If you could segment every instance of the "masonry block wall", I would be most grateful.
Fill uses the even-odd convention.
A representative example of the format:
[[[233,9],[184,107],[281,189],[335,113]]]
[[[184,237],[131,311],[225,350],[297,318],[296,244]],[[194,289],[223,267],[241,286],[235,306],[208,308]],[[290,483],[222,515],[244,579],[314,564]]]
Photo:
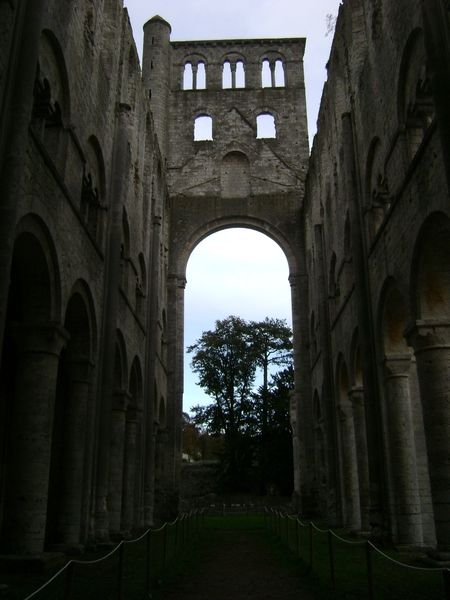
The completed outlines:
[[[448,6],[438,2],[431,11],[422,2],[376,1],[347,1],[341,7],[331,54],[308,176],[304,220],[310,278],[310,320],[316,478],[322,482],[316,492],[320,508],[352,529],[386,531],[400,545],[448,545],[449,539],[448,471],[443,462],[450,452],[444,441],[449,415],[447,371],[448,266],[441,270],[449,256],[448,233],[449,216],[448,167],[443,133],[447,125],[440,117],[441,71],[448,73],[448,56],[440,54],[440,72],[430,51],[448,38]]]
[[[86,544],[125,537],[153,522],[155,478],[155,432],[165,411],[167,384],[163,338],[166,303],[165,266],[159,260],[165,229],[160,233],[166,195],[163,169],[148,100],[141,79],[139,63],[127,13],[120,1],[73,1],[63,5],[59,2],[1,3],[2,24],[7,32],[1,39],[2,73],[2,202],[2,286],[6,291],[2,308],[2,354],[0,408],[1,550],[6,553],[38,554],[46,550],[80,551]],[[33,41],[26,33],[38,29]]]
[[[22,0],[0,3],[0,336],[0,551],[7,554],[40,554],[48,549],[79,553],[88,545],[121,539],[177,512],[180,491],[184,305],[187,260],[193,248],[207,236],[226,227],[249,227],[269,235],[284,251],[289,264],[293,314],[295,380],[291,406],[295,463],[295,501],[302,516],[322,516],[349,529],[388,537],[401,546],[450,546],[450,328],[450,112],[449,2],[442,0],[346,0],[340,8],[313,148],[309,157],[303,66],[304,39],[172,42],[170,25],[157,15],[146,23],[142,75],[127,13],[121,0]]]

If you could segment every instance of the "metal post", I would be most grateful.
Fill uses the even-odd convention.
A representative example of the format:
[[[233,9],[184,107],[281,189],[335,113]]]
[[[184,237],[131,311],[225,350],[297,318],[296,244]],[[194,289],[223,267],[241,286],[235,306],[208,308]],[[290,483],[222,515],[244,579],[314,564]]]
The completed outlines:
[[[311,521],[310,524],[310,567],[312,571],[313,566],[314,558],[313,537],[313,525]]]
[[[333,591],[337,590],[336,589],[335,575],[334,562],[333,552],[332,539],[332,534],[331,530],[328,530],[328,538],[329,552],[330,566],[331,582]]]
[[[182,548],[184,548],[185,544],[185,515],[182,515]]]
[[[286,543],[289,549],[289,518],[287,514],[285,515],[286,521]]]
[[[165,569],[167,565],[168,545],[168,531],[169,527],[168,523],[165,524],[164,533],[164,554],[163,565],[164,569]]]
[[[71,600],[71,597],[74,579],[75,564],[72,560],[68,564],[67,568],[66,577],[65,589],[64,600]]]
[[[149,596],[150,592],[150,566],[151,544],[151,531],[150,528],[147,532],[147,555],[146,559],[147,565],[146,563],[147,579],[147,593]]]
[[[177,556],[178,552],[178,544],[179,526],[179,518],[177,518],[175,525],[175,556]]]
[[[299,535],[299,522],[297,517],[296,522],[296,542],[297,556],[300,556],[300,552]]]
[[[119,546],[119,565],[118,572],[119,570],[118,587],[118,600],[122,600],[123,596],[123,583],[124,561],[124,551],[125,545],[123,541],[122,541]]]
[[[366,541],[365,545],[366,549],[367,574],[368,588],[369,595],[368,596],[369,600],[374,600],[373,583],[372,561],[371,552],[371,545],[369,541]]]

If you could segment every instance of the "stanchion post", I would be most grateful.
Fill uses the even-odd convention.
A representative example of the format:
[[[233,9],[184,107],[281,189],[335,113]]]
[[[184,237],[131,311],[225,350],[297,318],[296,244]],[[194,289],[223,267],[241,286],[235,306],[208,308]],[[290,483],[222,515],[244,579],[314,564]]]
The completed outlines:
[[[65,591],[64,596],[64,600],[71,600],[73,584],[74,580],[75,564],[72,560],[68,564],[66,574]]]
[[[328,530],[328,538],[329,552],[330,568],[331,582],[333,591],[337,590],[336,589],[335,575],[334,562],[333,551],[332,538],[332,534],[331,530]]]
[[[313,537],[313,524],[314,523],[310,522],[310,565],[311,571],[313,568],[314,556]]]
[[[443,571],[444,589],[444,596],[445,600],[450,600],[450,569],[446,569]]]
[[[147,547],[146,568],[147,574],[146,572],[147,578],[146,576],[147,582],[147,595],[151,594],[150,593],[150,567],[151,545],[151,531],[150,528],[147,532]]]
[[[185,523],[186,519],[185,515],[182,515],[182,548],[184,548],[185,544]]]
[[[124,562],[124,551],[125,545],[123,541],[122,541],[119,546],[119,567],[118,572],[119,570],[118,577],[118,600],[122,600],[123,596],[123,584]]]
[[[179,527],[179,518],[177,518],[175,525],[175,549],[174,553],[175,557],[177,556],[178,552],[178,545]]]
[[[286,520],[286,543],[289,549],[289,518],[287,514],[287,512],[285,516]]]
[[[168,548],[168,534],[169,526],[167,522],[166,521],[164,532],[164,547],[163,564],[164,570],[167,566]]]
[[[373,581],[372,560],[371,549],[371,545],[369,541],[366,541],[365,545],[366,549],[367,576],[368,588],[368,596],[369,600],[374,600]]]
[[[199,526],[199,513],[197,508],[196,515],[196,532],[198,532]]]
[[[299,522],[297,517],[296,519],[296,544],[297,556],[300,556],[300,552],[299,537]]]

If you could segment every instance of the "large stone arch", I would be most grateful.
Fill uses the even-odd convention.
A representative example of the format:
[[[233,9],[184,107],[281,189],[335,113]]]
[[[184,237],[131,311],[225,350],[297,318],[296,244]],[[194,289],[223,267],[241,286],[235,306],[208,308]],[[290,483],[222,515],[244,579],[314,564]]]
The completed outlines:
[[[411,312],[413,321],[407,332],[408,343],[413,347],[417,363],[417,369],[424,423],[428,461],[437,542],[440,547],[450,544],[450,439],[450,390],[448,384],[450,377],[450,219],[446,213],[436,212],[428,216],[421,228],[415,245],[411,269]]]
[[[47,511],[46,546],[58,544],[61,549],[73,551],[86,541],[82,526],[87,519],[87,515],[82,513],[87,510],[88,504],[84,500],[89,493],[89,488],[85,486],[86,479],[85,472],[89,469],[91,441],[88,437],[88,420],[95,416],[95,408],[91,405],[94,364],[97,342],[97,325],[93,299],[88,284],[80,279],[75,282],[71,290],[65,313],[64,326],[70,336],[66,349],[62,351],[59,365],[53,426],[49,489],[49,500]]]
[[[172,473],[166,472],[165,480],[170,488],[171,482],[179,482],[179,457],[181,457],[181,446],[183,383],[183,372],[184,290],[186,282],[186,268],[189,257],[196,246],[208,236],[221,230],[235,227],[252,229],[266,235],[279,245],[287,259],[291,289],[293,316],[295,381],[295,392],[293,404],[296,415],[300,411],[304,411],[302,418],[310,424],[307,442],[304,437],[298,439],[298,456],[294,457],[294,463],[298,469],[296,477],[305,495],[313,490],[314,469],[306,465],[304,444],[308,443],[311,456],[315,455],[312,423],[313,417],[312,410],[311,391],[309,383],[309,351],[306,345],[309,338],[309,330],[306,291],[301,274],[305,272],[303,247],[293,216],[290,222],[268,218],[257,217],[248,213],[247,201],[243,199],[222,199],[222,214],[205,215],[188,221],[184,230],[171,240],[169,272],[168,299],[168,345],[169,375],[166,414],[168,447],[175,447]],[[278,208],[277,212],[286,211],[286,204]],[[234,214],[225,214],[234,208]],[[302,312],[299,308],[300,303],[305,308]],[[299,401],[302,393],[302,405]],[[214,206],[208,205],[212,211]]]
[[[419,480],[418,475],[410,380],[410,374],[415,367],[411,362],[412,355],[404,337],[408,322],[408,310],[406,298],[397,282],[392,276],[385,281],[381,294],[378,313],[379,341],[383,376],[384,405],[383,410],[384,415],[387,468],[391,480],[388,498],[391,511],[392,534],[395,541],[403,545],[423,545],[423,538]]]
[[[38,216],[30,214],[22,218],[17,225],[13,253],[1,372],[0,407],[5,416],[0,434],[3,442],[8,430],[8,438],[2,458],[1,483],[5,493],[2,499],[2,543],[11,553],[40,553],[44,550],[53,416],[57,381],[57,372],[60,353],[70,336],[60,323],[61,292],[59,271],[55,248],[49,230]]]

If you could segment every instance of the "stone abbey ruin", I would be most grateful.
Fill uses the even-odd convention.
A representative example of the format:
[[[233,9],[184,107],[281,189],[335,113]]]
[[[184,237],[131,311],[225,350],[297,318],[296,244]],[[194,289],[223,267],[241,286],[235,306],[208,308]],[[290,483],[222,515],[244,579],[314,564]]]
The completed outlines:
[[[146,22],[142,72],[123,0],[0,0],[0,326],[2,345],[0,384],[0,554],[37,555],[50,550],[81,552],[86,545],[122,539],[178,511],[182,428],[184,294],[186,265],[192,249],[208,235],[227,227],[247,227],[266,234],[279,244],[288,259],[292,300],[296,382],[291,401],[295,472],[295,504],[301,516],[320,516],[349,529],[388,538],[400,546],[450,548],[450,3],[446,0],[345,0],[340,7],[313,147],[309,152],[303,69],[304,39],[174,42],[169,24],[157,15]],[[270,72],[272,85],[262,87],[262,66]],[[270,135],[259,129],[262,116],[273,125]],[[210,127],[207,134],[198,133],[200,121]]]

